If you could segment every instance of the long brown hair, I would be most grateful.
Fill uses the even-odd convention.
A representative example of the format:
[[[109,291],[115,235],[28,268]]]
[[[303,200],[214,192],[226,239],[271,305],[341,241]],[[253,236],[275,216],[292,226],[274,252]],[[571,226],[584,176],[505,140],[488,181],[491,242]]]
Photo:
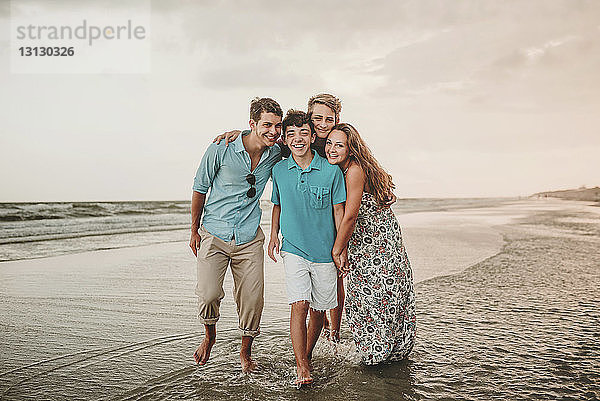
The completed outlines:
[[[351,124],[345,123],[335,124],[332,131],[337,130],[344,132],[347,138],[349,153],[348,157],[357,162],[364,172],[369,187],[372,191],[377,203],[381,204],[385,204],[388,199],[391,195],[395,187],[393,183],[392,176],[386,172],[373,155],[371,151],[356,129]]]

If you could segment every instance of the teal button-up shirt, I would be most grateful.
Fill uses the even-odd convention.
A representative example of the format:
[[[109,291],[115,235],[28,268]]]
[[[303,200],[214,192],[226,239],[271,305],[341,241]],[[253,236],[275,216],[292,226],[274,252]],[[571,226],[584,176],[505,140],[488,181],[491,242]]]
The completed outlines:
[[[272,202],[281,207],[280,224],[283,240],[281,250],[295,254],[315,263],[324,263],[333,262],[331,254],[336,235],[335,223],[333,216],[333,205],[346,202],[345,180],[339,166],[330,164],[315,152],[312,162],[305,170],[301,169],[294,160],[292,156],[277,163],[273,169],[273,183]]]
[[[193,191],[205,194],[210,190],[204,205],[202,224],[209,233],[225,241],[235,239],[237,246],[249,242],[255,238],[261,218],[261,211],[259,200],[272,171],[273,166],[281,159],[281,150],[278,144],[264,150],[259,162],[254,171],[250,172],[251,162],[250,156],[244,147],[242,137],[250,131],[244,131],[235,141],[226,146],[224,140],[219,144],[212,143],[205,153],[199,166],[194,180]],[[250,199],[247,195],[250,186],[245,177],[251,173],[256,177],[256,195]]]

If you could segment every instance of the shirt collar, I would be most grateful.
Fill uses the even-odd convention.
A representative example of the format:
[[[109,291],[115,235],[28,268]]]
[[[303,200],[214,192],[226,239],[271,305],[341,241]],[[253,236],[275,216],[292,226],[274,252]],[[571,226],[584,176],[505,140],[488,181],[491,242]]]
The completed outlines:
[[[314,154],[313,158],[310,164],[306,170],[303,170],[307,172],[313,170],[313,169],[320,170],[324,159],[320,156],[319,155],[316,151],[312,150]],[[294,167],[298,168],[300,171],[301,169],[297,164],[293,158],[294,157],[290,154],[288,158],[288,169],[292,169]]]
[[[234,151],[238,153],[245,151],[245,149],[242,138],[245,135],[250,133],[250,131],[249,130],[245,130],[241,132],[241,133],[232,144],[233,146]]]
[[[244,152],[246,150],[243,143],[242,137],[246,135],[250,134],[251,130],[245,130],[241,132],[241,133],[232,144],[234,151],[238,153]],[[280,147],[279,149],[275,149],[277,145],[277,142],[275,145],[268,147],[263,151],[263,155],[265,155],[265,151],[267,156],[269,156],[275,151],[281,152]],[[262,161],[262,156],[261,159]]]

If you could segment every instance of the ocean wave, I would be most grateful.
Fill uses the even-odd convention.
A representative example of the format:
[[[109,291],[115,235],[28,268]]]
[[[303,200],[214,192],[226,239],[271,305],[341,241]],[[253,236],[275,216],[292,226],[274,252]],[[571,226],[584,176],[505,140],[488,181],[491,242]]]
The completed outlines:
[[[102,236],[120,234],[127,234],[153,232],[172,231],[180,230],[189,228],[189,225],[175,225],[171,226],[135,227],[129,228],[97,231],[75,232],[60,234],[37,235],[29,236],[5,238],[0,238],[0,245],[47,241],[78,238],[97,236]]]
[[[9,222],[79,218],[119,216],[174,214],[190,214],[191,201],[112,201],[110,202],[74,202],[0,203],[0,222]],[[414,198],[412,199],[400,199],[391,207],[398,213],[404,213],[437,210],[449,210],[466,208],[491,206],[516,200],[518,198],[426,198],[422,199]],[[261,200],[261,207],[266,210],[270,208],[271,204],[268,200]]]
[[[60,202],[38,203],[4,203],[0,204],[0,222],[7,222],[41,220],[74,218],[99,217],[126,215],[152,215],[170,213],[179,213],[184,214],[190,211],[190,201],[129,201],[127,202]]]

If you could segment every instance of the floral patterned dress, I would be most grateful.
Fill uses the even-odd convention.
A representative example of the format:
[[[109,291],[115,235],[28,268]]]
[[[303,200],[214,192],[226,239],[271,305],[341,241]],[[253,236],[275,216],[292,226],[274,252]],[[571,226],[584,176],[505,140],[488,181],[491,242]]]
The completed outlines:
[[[348,251],[351,270],[347,280],[346,317],[359,353],[364,364],[371,365],[387,361],[403,360],[411,351],[414,344],[416,325],[415,300],[412,271],[402,240],[400,226],[390,207],[379,207],[373,195],[365,192],[362,198],[356,226],[348,245]]]

